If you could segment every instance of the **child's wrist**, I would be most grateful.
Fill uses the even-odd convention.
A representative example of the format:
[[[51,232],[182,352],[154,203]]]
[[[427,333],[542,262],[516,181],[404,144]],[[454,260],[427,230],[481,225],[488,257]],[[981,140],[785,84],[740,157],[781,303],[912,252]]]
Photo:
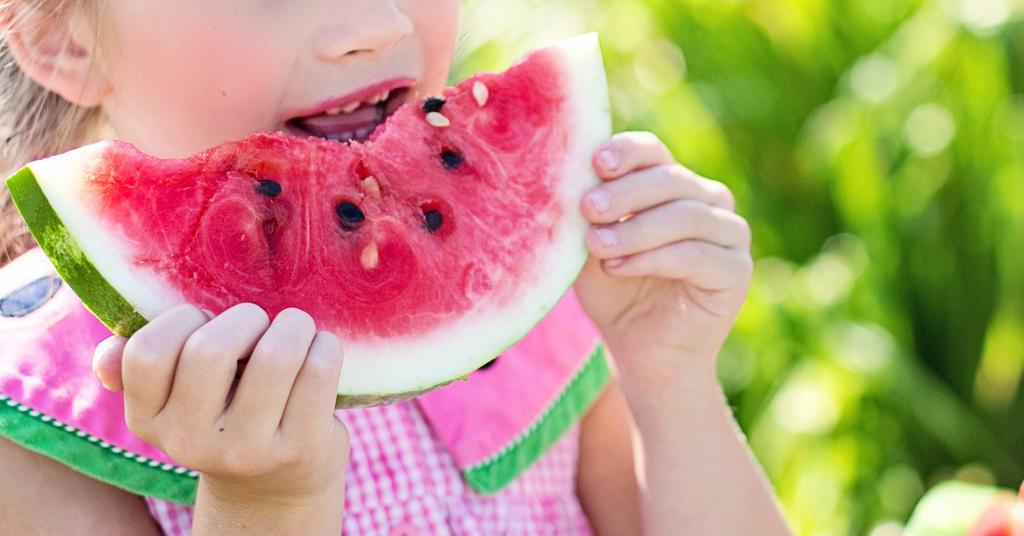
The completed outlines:
[[[336,480],[313,493],[301,492],[295,493],[262,491],[258,488],[206,476],[200,478],[197,493],[193,531],[197,536],[204,534],[294,533],[311,534],[336,534],[340,532],[344,503],[344,475],[340,474]]]
[[[624,385],[629,384],[653,397],[667,396],[681,389],[686,390],[699,385],[717,386],[718,382],[715,369],[716,353],[687,351],[682,349],[650,346],[642,349],[633,349],[609,343],[608,347],[617,368],[619,382]]]
[[[673,355],[673,367],[645,367],[645,363],[664,363],[667,358],[648,354],[631,359],[629,367],[619,365],[617,380],[623,391],[636,420],[656,422],[667,420],[679,423],[686,413],[702,412],[710,408],[718,408],[728,405],[717,378],[714,357]],[[616,363],[622,363],[627,360],[616,357]]]

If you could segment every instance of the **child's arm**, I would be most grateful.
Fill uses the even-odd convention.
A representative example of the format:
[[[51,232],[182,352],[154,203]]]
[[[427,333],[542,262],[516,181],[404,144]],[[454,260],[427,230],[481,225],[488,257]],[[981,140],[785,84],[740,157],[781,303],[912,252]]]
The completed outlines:
[[[157,317],[126,342],[116,339],[99,351],[93,368],[108,387],[125,392],[126,421],[133,432],[200,474],[192,531],[193,536],[244,534],[293,534],[337,536],[341,531],[345,471],[349,441],[344,425],[334,417],[336,390],[341,368],[341,350],[337,338],[327,333],[317,333],[312,318],[298,310],[284,310],[271,322],[259,307],[247,303],[228,310],[212,320],[193,306],[179,306]]]
[[[582,507],[598,536],[619,535],[641,535],[641,516],[642,508],[634,455],[632,419],[620,388],[613,382],[598,399],[581,422],[579,455],[578,492]]]
[[[684,404],[666,406],[666,415],[673,406],[683,410],[667,416],[668,423],[648,427],[652,432],[646,434],[636,427],[620,388],[614,383],[601,397],[584,419],[581,431],[579,493],[582,505],[597,535],[674,534],[789,534],[770,497],[772,493],[756,465],[720,396],[701,401],[702,396],[692,393]],[[636,463],[634,459],[647,459],[651,463]]]
[[[0,535],[41,535],[58,534],[64,536],[160,536],[160,531],[154,523],[143,500],[139,497],[111,487],[4,439],[0,439],[0,474],[3,478],[0,488]]]
[[[677,163],[663,143],[650,133],[626,133],[614,137],[597,151],[593,165],[605,182],[588,193],[581,204],[584,214],[593,225],[586,242],[594,258],[575,285],[582,304],[598,326],[615,361],[618,384],[625,396],[610,404],[599,404],[587,424],[600,421],[602,428],[629,429],[632,419],[644,534],[789,534],[770,489],[734,422],[715,375],[715,359],[744,301],[751,277],[750,228],[736,213],[732,194],[723,184],[697,176]]]

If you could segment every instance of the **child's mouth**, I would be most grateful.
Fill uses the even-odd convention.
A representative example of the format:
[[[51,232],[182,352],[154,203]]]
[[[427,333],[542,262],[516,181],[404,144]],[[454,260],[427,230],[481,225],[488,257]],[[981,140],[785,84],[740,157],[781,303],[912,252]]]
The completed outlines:
[[[342,141],[363,141],[369,138],[378,127],[406,101],[411,91],[411,87],[402,87],[380,93],[360,101],[355,101],[340,105],[319,114],[291,119],[286,122],[285,129],[290,134],[302,137],[318,137]]]

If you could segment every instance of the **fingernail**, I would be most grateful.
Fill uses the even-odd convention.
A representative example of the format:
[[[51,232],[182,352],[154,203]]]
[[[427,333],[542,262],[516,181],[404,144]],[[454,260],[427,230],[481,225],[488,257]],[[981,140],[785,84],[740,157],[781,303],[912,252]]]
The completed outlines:
[[[92,362],[92,369],[94,373],[96,373],[98,360],[107,353],[110,349],[117,341],[116,337],[109,337],[99,343],[94,350],[94,354]]]
[[[600,152],[598,156],[598,160],[602,167],[609,171],[613,171],[617,169],[619,165],[619,159],[617,154],[612,149],[605,149]]]
[[[588,197],[589,202],[594,209],[599,213],[604,213],[611,209],[611,198],[609,194],[602,190],[597,190],[589,194]]]
[[[616,268],[622,266],[627,260],[623,258],[616,258],[618,259],[613,259],[605,261],[605,266],[608,268]]]
[[[206,316],[208,320],[212,319],[216,316],[215,315],[214,313],[206,309],[201,309],[201,313],[202,311]]]
[[[596,233],[602,245],[607,248],[613,247],[618,244],[618,239],[616,233],[610,229],[604,228],[596,228]]]

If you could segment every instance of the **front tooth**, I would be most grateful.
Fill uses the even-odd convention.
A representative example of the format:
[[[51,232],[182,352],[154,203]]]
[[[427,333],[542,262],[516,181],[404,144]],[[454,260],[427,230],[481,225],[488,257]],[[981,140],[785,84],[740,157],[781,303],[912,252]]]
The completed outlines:
[[[334,107],[327,110],[325,114],[332,116],[338,115],[343,112],[343,108],[341,107]]]
[[[361,106],[361,103],[357,101],[358,102],[353,102],[343,107],[343,109],[344,113],[348,114],[353,112]]]

